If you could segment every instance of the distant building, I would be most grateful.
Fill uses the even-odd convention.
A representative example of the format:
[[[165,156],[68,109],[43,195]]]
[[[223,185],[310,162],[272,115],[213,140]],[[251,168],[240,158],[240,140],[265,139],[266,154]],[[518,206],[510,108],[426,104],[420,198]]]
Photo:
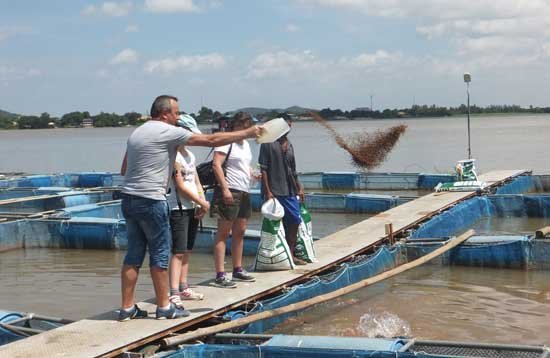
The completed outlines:
[[[82,127],[86,128],[90,128],[94,127],[93,119],[91,118],[84,118],[82,122]]]
[[[303,114],[301,115],[297,115],[295,119],[295,120],[300,121],[309,121],[313,120],[313,117],[311,115],[307,114]],[[294,121],[294,118],[293,119]]]

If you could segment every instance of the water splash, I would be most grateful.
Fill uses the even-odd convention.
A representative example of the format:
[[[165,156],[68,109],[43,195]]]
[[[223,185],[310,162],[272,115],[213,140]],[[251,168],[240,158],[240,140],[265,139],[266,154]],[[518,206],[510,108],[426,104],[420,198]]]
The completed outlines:
[[[379,313],[368,310],[370,311],[361,316],[356,331],[358,335],[373,338],[390,338],[400,336],[410,336],[411,331],[410,324],[396,315],[386,311]]]

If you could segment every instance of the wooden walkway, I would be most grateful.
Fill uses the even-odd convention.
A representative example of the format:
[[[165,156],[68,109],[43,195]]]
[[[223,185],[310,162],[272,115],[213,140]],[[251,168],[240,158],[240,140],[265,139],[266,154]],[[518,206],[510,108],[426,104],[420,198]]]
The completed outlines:
[[[0,356],[13,357],[80,357],[115,356],[128,350],[152,341],[218,314],[276,291],[280,290],[282,286],[289,285],[302,280],[306,277],[314,275],[338,262],[342,261],[385,238],[385,224],[392,223],[395,232],[411,227],[457,202],[475,195],[471,192],[446,192],[430,194],[377,215],[326,237],[316,242],[316,251],[319,261],[291,271],[261,272],[254,273],[257,279],[255,283],[238,283],[237,289],[220,289],[208,285],[208,281],[199,284],[200,291],[206,293],[203,301],[186,302],[186,308],[192,312],[190,317],[174,320],[154,320],[154,314],[156,306],[150,301],[139,303],[140,307],[149,311],[149,319],[135,320],[121,323],[116,321],[117,316],[114,311],[79,321],[72,324],[0,347]],[[508,179],[523,174],[524,170],[495,171],[482,175],[480,179],[491,185],[496,185]]]

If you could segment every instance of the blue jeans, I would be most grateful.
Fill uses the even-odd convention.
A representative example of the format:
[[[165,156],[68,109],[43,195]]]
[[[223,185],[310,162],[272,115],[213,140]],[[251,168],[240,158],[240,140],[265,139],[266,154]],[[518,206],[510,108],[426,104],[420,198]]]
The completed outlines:
[[[168,268],[171,249],[171,236],[169,220],[169,209],[166,200],[154,200],[126,194],[122,194],[122,211],[126,221],[128,241],[128,249],[124,260],[124,264],[130,266],[141,267],[147,250],[149,250],[150,262],[150,267],[155,266],[164,269]]]

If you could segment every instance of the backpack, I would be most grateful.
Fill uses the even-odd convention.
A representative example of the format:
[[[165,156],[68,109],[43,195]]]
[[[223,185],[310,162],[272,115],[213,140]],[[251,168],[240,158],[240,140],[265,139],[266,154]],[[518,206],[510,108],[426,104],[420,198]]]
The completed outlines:
[[[213,169],[212,160],[206,161],[196,166],[196,171],[204,191],[214,188],[218,185]],[[230,155],[232,148],[232,143],[229,148],[228,152],[222,165],[222,169],[225,175],[226,171],[227,161]],[[212,149],[206,158],[208,158],[215,149]]]

